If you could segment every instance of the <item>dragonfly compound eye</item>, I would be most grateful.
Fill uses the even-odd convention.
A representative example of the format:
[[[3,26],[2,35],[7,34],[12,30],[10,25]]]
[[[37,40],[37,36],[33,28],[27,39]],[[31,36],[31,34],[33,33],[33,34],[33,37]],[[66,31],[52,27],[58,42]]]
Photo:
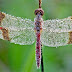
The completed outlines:
[[[44,11],[40,8],[36,10],[35,11],[35,15],[40,14],[42,17],[44,13]]]
[[[41,8],[40,12],[40,16],[41,14],[43,17],[44,12]]]

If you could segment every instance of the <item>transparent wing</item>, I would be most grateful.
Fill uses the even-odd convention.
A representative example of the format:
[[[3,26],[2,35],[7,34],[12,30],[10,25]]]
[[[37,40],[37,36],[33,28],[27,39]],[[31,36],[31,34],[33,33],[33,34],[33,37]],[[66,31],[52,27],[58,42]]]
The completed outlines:
[[[35,40],[34,26],[34,22],[33,22],[29,19],[24,19],[20,17],[17,17],[9,15],[4,13],[5,14],[5,18],[3,20],[1,24],[1,26],[8,29],[9,31],[9,36],[11,40],[11,42],[16,43],[14,44],[28,45],[33,44]],[[0,38],[4,39],[2,37],[2,33],[0,30],[0,35],[1,37]]]
[[[47,46],[52,46],[53,47],[66,45],[68,43],[69,39],[69,32],[72,31],[72,19],[70,19],[69,17],[64,19],[60,19],[48,20],[44,21],[42,34],[41,35],[41,40],[42,44],[46,45]]]

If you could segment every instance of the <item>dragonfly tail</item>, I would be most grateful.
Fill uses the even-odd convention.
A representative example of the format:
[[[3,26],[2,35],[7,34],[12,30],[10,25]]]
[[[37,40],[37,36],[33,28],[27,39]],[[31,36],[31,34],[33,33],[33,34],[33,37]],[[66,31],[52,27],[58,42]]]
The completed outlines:
[[[37,37],[36,46],[36,56],[37,68],[41,67],[40,66],[41,58],[41,46],[40,37],[40,33],[36,33]]]

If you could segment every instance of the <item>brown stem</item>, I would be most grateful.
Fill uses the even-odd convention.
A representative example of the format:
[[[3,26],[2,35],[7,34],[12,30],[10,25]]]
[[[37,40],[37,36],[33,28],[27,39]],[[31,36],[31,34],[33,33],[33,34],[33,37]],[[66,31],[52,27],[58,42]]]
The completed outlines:
[[[39,8],[41,8],[41,0],[39,0]]]

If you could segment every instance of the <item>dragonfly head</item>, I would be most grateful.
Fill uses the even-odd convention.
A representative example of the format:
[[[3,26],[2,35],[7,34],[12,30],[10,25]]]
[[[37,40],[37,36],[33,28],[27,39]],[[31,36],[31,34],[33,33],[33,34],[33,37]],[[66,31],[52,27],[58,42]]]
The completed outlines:
[[[44,12],[42,8],[38,8],[40,9],[35,10],[34,14],[35,12],[35,15],[41,14],[39,15],[43,16]]]

